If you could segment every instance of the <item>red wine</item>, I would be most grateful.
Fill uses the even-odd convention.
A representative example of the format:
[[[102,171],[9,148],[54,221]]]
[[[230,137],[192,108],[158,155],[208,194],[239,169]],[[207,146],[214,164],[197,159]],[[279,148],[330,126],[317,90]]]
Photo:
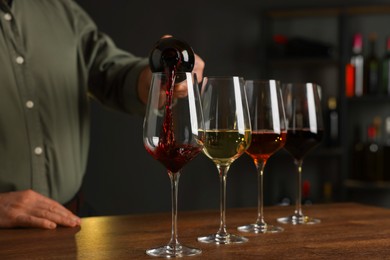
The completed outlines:
[[[146,146],[147,151],[157,160],[161,162],[170,172],[175,173],[179,171],[183,166],[191,160],[197,155],[201,152],[201,147],[188,144],[177,144],[174,133],[174,126],[172,116],[173,80],[175,76],[175,70],[172,70],[172,73],[168,73],[169,77],[165,84],[166,94],[165,115],[159,140],[158,144],[156,148],[152,149],[150,147]]]
[[[287,130],[287,139],[284,148],[297,160],[302,160],[305,155],[313,148],[318,145],[321,141],[323,136],[323,130],[321,129],[316,133],[312,132],[308,129],[300,129],[296,130]]]
[[[286,141],[286,132],[282,132],[280,135],[274,132],[268,131],[270,132],[264,131],[252,131],[252,140],[250,146],[245,152],[250,155],[254,160],[266,160],[273,154],[278,150],[283,147]]]
[[[179,145],[172,145],[168,147],[164,147],[164,145],[160,142],[157,148],[152,150],[150,147],[146,147],[147,151],[153,156],[153,158],[161,162],[169,171],[173,173],[177,173],[182,168],[190,161],[194,158],[201,152],[202,148],[200,147],[185,144]]]

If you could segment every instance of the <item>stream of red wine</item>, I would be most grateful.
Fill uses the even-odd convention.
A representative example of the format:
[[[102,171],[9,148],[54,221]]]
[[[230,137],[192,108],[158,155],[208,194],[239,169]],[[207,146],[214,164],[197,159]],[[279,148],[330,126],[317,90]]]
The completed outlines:
[[[174,67],[173,69],[167,68],[166,73],[167,76],[168,74],[168,78],[165,82],[166,101],[165,108],[165,115],[158,145],[154,151],[147,150],[152,154],[154,158],[158,160],[172,173],[177,173],[180,169],[197,155],[201,152],[201,147],[187,143],[182,145],[181,140],[177,141],[175,137],[174,129],[174,125],[172,111],[172,105],[174,93],[174,87],[176,76],[176,70]]]

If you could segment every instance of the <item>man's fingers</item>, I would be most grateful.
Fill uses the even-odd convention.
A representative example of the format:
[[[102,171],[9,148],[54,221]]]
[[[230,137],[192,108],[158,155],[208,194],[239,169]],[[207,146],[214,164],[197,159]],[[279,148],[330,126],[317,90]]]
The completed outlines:
[[[46,217],[50,220],[54,221],[56,223],[61,225],[73,227],[81,224],[81,222],[80,218],[75,215],[70,211],[66,208],[60,204],[52,200],[47,210],[41,210],[42,214],[46,214]]]
[[[182,98],[187,96],[188,92],[188,88],[187,84],[183,83],[181,83],[176,85],[175,84],[174,91],[174,97],[178,98]]]
[[[15,225],[21,227],[30,227],[39,228],[50,229],[54,229],[58,226],[57,225],[56,223],[44,218],[41,218],[30,215],[26,215],[25,214],[21,215],[18,215],[15,219]]]
[[[38,228],[53,229],[57,227],[57,225],[61,225],[69,227],[74,227],[81,224],[81,220],[71,212],[59,203],[31,190],[22,191],[5,193],[0,194],[0,227],[33,227]]]
[[[36,207],[34,207],[30,210],[30,214],[35,217],[42,218],[60,225],[71,227],[76,227],[74,226],[80,225],[80,219],[62,205],[57,202],[46,197],[42,196],[37,202]]]
[[[196,75],[198,82],[201,82],[203,77],[203,72],[205,67],[205,63],[201,57],[195,54],[195,62],[193,70],[193,73],[196,74]]]
[[[31,215],[40,218],[45,219],[63,226],[74,227],[80,224],[80,219],[72,214],[65,214],[61,211],[55,210],[47,210],[39,209],[37,210],[33,211],[32,210]]]
[[[59,203],[55,201],[45,197],[42,197],[42,203],[40,204],[42,208],[51,212],[59,214],[63,216],[75,216],[72,212],[65,207]]]

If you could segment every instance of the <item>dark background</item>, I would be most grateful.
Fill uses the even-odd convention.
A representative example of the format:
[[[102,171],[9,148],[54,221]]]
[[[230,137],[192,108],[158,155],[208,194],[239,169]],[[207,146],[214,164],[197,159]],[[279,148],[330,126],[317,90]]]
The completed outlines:
[[[262,38],[262,12],[267,9],[279,7],[288,8],[326,5],[331,6],[380,3],[388,3],[388,1],[318,1],[295,1],[289,0],[267,1],[247,0],[235,1],[231,0],[221,1],[166,1],[144,0],[140,1],[120,0],[103,1],[91,0],[76,1],[87,11],[101,30],[111,36],[119,47],[139,56],[147,56],[154,43],[164,34],[171,34],[188,42],[193,48],[206,62],[205,75],[238,75],[248,78],[264,78],[262,58],[264,54]],[[170,197],[170,183],[165,169],[145,151],[142,141],[142,117],[124,114],[106,109],[94,101],[91,105],[92,115],[92,126],[90,156],[84,188],[86,199],[98,215],[122,214],[142,212],[169,211],[171,206]],[[202,154],[184,168],[179,185],[179,210],[219,208],[219,181],[216,166]],[[256,196],[257,190],[255,169],[250,159],[245,154],[233,164],[228,175],[227,202],[228,207],[256,206],[257,201]],[[294,198],[294,164],[287,154],[282,152],[269,160],[265,177],[265,200],[267,205],[277,204],[282,197]],[[304,165],[304,178],[311,179],[310,171],[315,168],[321,158],[309,156]],[[312,188],[317,189],[316,180],[312,179]],[[319,169],[320,172],[332,170],[332,163],[328,169]],[[280,158],[285,160],[280,164]]]

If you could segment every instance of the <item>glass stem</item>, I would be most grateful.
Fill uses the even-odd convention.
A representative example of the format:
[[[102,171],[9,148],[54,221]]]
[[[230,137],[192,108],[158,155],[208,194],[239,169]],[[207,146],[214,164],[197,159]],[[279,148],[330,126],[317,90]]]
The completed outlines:
[[[255,162],[258,173],[258,214],[256,222],[256,224],[261,225],[265,225],[263,210],[264,199],[263,192],[263,181],[264,169],[267,161],[265,160],[258,160]]]
[[[174,173],[168,171],[169,176],[171,181],[171,190],[172,210],[172,223],[171,238],[168,244],[168,246],[175,250],[180,244],[178,240],[177,225],[177,213],[178,189],[178,185],[180,174],[180,172]]]
[[[296,160],[295,163],[297,166],[297,171],[298,169],[297,176],[297,191],[296,202],[295,215],[299,217],[303,216],[302,209],[302,166],[303,160]]]
[[[226,183],[227,173],[229,169],[230,166],[222,165],[218,165],[217,167],[219,172],[220,182],[220,227],[217,233],[217,235],[222,236],[227,236],[228,234],[226,228],[226,200]]]

